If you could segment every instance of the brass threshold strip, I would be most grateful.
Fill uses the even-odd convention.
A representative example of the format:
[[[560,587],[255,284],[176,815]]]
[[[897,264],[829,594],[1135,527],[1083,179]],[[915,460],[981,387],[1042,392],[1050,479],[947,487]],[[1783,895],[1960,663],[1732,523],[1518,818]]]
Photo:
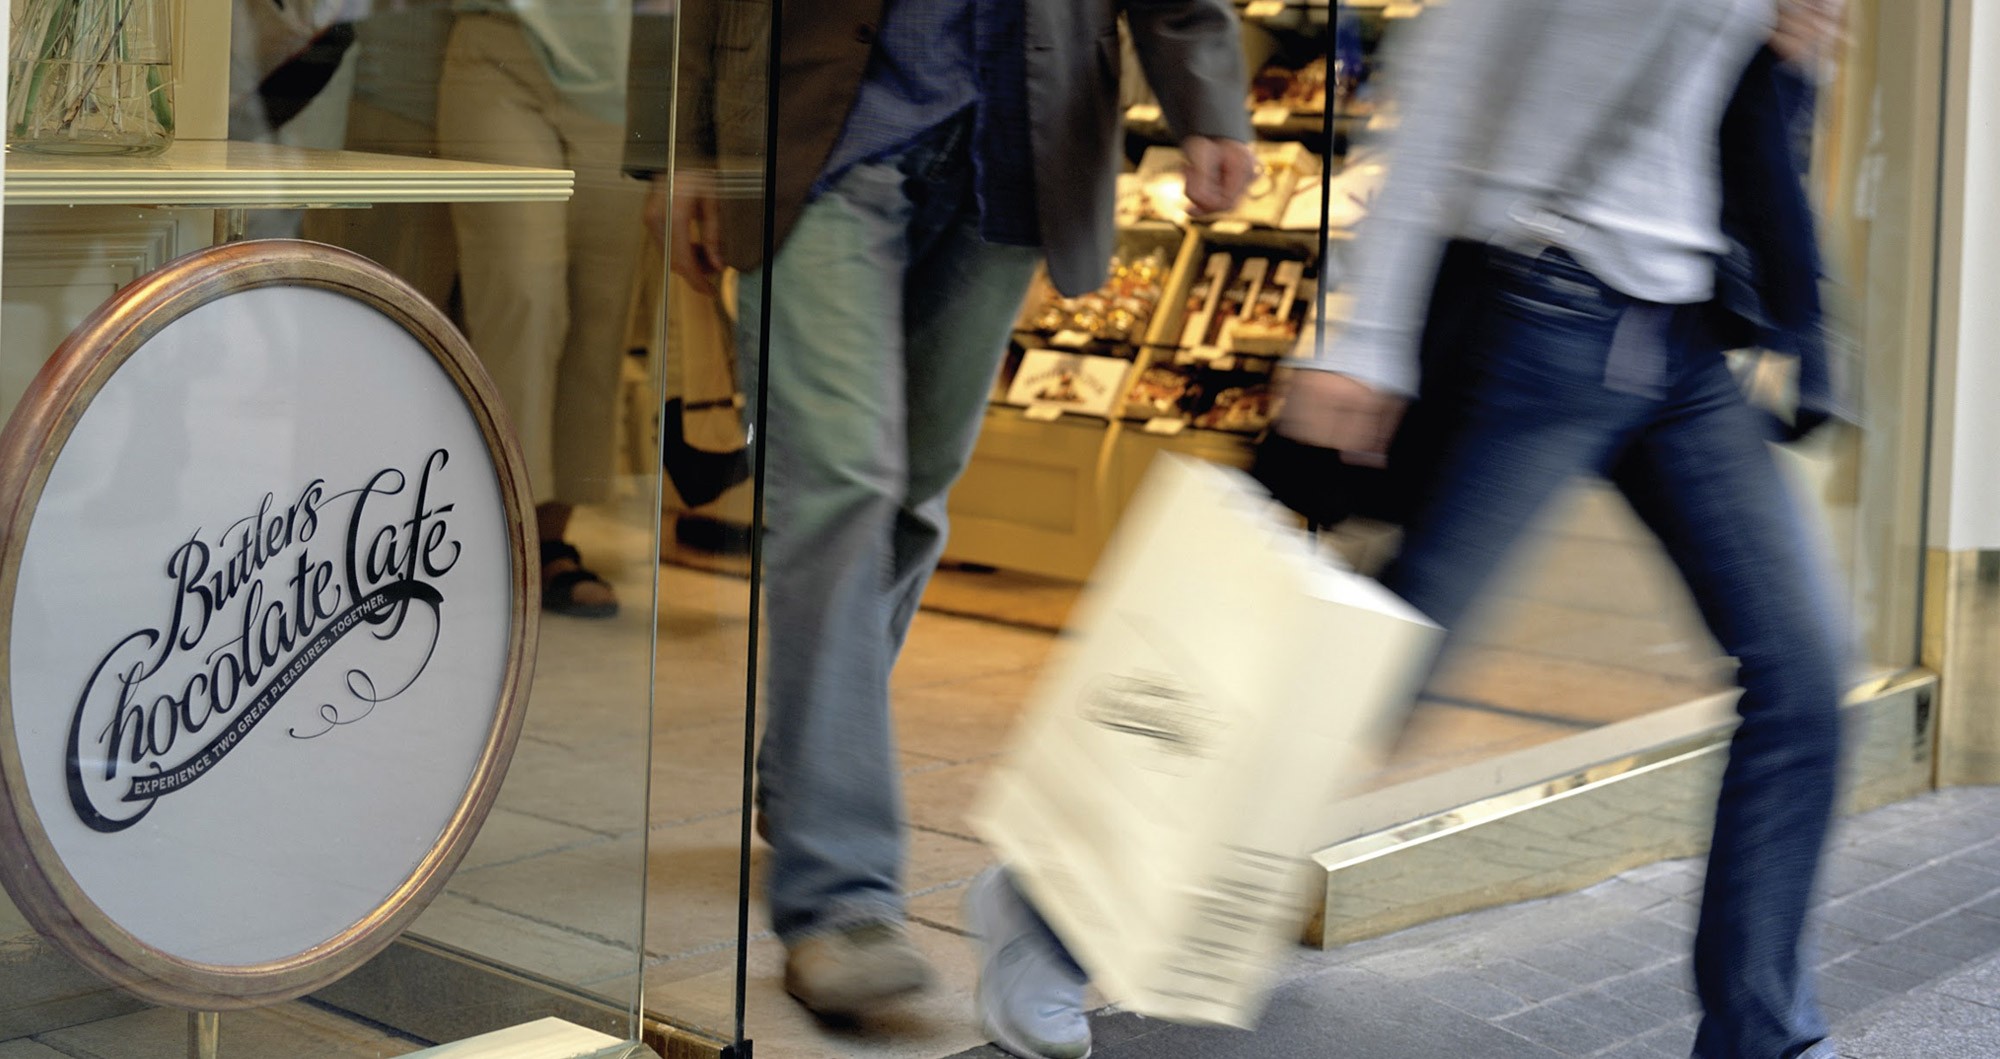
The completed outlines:
[[[1314,914],[1306,932],[1307,943],[1326,948],[1470,911],[1578,889],[1651,861],[1697,855],[1705,850],[1714,794],[1735,722],[1731,692],[1361,796],[1336,807],[1344,826],[1311,859]],[[1935,675],[1923,669],[1880,674],[1858,683],[1843,705],[1849,737],[1843,809],[1855,812],[1912,796],[1932,787]]]

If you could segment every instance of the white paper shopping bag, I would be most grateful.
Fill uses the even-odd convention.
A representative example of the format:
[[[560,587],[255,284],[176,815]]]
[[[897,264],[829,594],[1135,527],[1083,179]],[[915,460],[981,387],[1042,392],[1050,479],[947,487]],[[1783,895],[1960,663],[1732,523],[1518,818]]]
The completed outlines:
[[[1163,456],[1156,461],[1079,607],[1070,638],[1045,675],[1012,746],[983,791],[972,820],[1104,993],[1131,1011],[1181,1021],[1249,1026],[1260,1012],[1274,966],[1298,940],[1304,914],[1307,836],[1339,791],[1377,761],[1435,651],[1440,630],[1390,593],[1322,556],[1246,475],[1197,461]]]

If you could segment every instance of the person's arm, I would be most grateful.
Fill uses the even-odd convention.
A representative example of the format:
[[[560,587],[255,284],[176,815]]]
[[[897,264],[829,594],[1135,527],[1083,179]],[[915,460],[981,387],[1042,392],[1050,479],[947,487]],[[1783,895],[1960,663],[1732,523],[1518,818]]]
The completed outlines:
[[[1168,124],[1178,138],[1194,136],[1247,142],[1252,134],[1245,101],[1249,82],[1234,8],[1225,0],[1129,0],[1125,10],[1135,49]]]
[[[668,170],[671,160],[670,142],[674,132],[676,92],[674,54],[675,17],[669,15],[642,13],[633,15],[627,76],[626,140],[623,164],[626,174],[644,180]],[[694,6],[705,6],[710,0],[695,0]]]
[[[718,152],[716,126],[716,97],[717,72],[715,51],[718,39],[719,7],[725,0],[681,0],[677,17],[679,22],[674,123],[676,149],[683,167],[713,168]]]
[[[1224,0],[1129,0],[1125,13],[1137,53],[1169,126],[1179,138],[1187,161],[1187,196],[1198,212],[1213,213],[1233,208],[1253,177],[1256,163],[1247,145],[1252,135],[1245,104],[1248,81],[1234,8]]]
[[[722,268],[720,213],[714,175],[718,150],[715,123],[716,47],[720,0],[683,0],[677,12],[679,47],[673,48],[674,19],[652,16],[638,19],[633,38],[625,167],[628,174],[652,181],[645,208],[645,224],[668,246],[670,268],[703,294],[713,294]]]
[[[1384,139],[1391,173],[1360,226],[1350,275],[1351,313],[1334,341],[1306,366],[1345,374],[1380,393],[1414,397],[1419,385],[1418,350],[1429,297],[1446,242],[1456,234],[1474,189],[1470,172],[1511,94],[1518,64],[1535,58],[1505,44],[1522,39],[1521,21],[1549,19],[1548,0],[1485,0],[1428,8],[1406,32],[1415,31],[1388,67],[1397,81],[1402,113],[1399,126]]]

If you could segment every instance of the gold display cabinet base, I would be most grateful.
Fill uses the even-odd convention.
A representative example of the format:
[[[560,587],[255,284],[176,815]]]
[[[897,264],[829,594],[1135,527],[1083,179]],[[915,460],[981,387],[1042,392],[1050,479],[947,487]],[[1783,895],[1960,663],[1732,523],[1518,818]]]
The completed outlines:
[[[1943,691],[1940,699],[1938,780],[1940,787],[2000,783],[2000,649],[2000,551],[1932,549],[1928,556],[1923,662],[1940,674]]]
[[[649,1016],[645,1021],[643,1039],[646,1045],[664,1059],[750,1059],[747,1042],[740,1050],[730,1044],[704,1034]]]

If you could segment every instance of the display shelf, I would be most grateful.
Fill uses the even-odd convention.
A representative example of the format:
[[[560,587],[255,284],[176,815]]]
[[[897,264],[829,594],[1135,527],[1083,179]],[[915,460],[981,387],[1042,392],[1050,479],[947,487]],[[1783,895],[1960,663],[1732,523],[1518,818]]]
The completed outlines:
[[[1067,416],[1053,422],[1029,422],[1015,409],[989,409],[980,441],[963,479],[949,494],[953,531],[945,553],[946,559],[1079,582],[1089,576],[1152,459],[1166,451],[1227,466],[1248,468],[1252,451],[1249,437],[1231,433],[1189,430],[1174,436],[1148,435],[1137,424]]]
[[[360,205],[397,202],[565,201],[571,194],[574,178],[570,170],[518,167],[344,151],[304,149],[278,145],[227,141],[181,141],[155,156],[64,156],[9,150],[5,170],[5,205],[121,205],[201,207],[208,208]]]
[[[1079,580],[1087,577],[1107,537],[1116,512],[1101,502],[1112,494],[1103,487],[1121,425],[1102,419],[1066,415],[1049,423],[1029,420],[1019,408],[988,408],[979,442],[963,478],[949,495],[952,534],[945,558],[1056,578]]]
[[[1242,469],[1251,463],[1259,420],[1252,416],[1228,425],[1199,426],[1183,405],[1163,410],[1146,397],[1132,399],[1148,369],[1185,367],[1208,392],[1221,393],[1220,387],[1265,387],[1291,351],[1183,346],[1193,286],[1211,254],[1303,261],[1338,278],[1339,261],[1320,261],[1321,231],[1267,227],[1238,216],[1158,229],[1180,244],[1147,331],[1127,369],[1125,392],[1106,416],[1066,413],[1052,419],[1005,401],[999,388],[985,411],[983,429],[964,477],[950,496],[954,533],[946,555],[955,560],[1068,580],[1087,577],[1154,458],[1169,453]],[[1343,166],[1339,152],[1328,160],[1324,148],[1344,146],[1391,120],[1378,113],[1336,112],[1333,144],[1325,144],[1326,114],[1252,105],[1248,112],[1260,142],[1299,145],[1322,158],[1320,169],[1337,175]],[[1325,0],[1286,0],[1278,4],[1238,2],[1247,27],[1261,27],[1266,53],[1247,55],[1255,66],[1283,53],[1294,60],[1325,49],[1312,41],[1327,32],[1329,5]],[[1172,146],[1158,102],[1146,101],[1126,110],[1127,147],[1142,185],[1150,172],[1146,149]],[[1370,52],[1384,22],[1420,13],[1422,3],[1376,0],[1342,5],[1363,14]],[[1020,350],[1054,344],[1047,332],[1017,329],[1013,339]],[[1354,238],[1352,227],[1339,227],[1323,236],[1331,248]],[[1303,193],[1318,198],[1320,176],[1308,175]],[[1120,250],[1131,242],[1135,228],[1121,227]]]

